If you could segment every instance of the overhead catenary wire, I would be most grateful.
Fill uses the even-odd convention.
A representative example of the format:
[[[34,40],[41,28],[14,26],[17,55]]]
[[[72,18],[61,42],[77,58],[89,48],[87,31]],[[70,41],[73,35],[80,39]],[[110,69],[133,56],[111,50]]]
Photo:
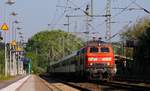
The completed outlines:
[[[88,15],[86,11],[77,5],[70,0],[69,1],[73,6],[78,7],[79,7],[78,9],[82,11],[83,13],[84,11],[84,14]],[[84,5],[85,5],[85,4],[84,3]]]
[[[113,16],[111,17],[114,18],[120,15],[125,11],[133,4],[138,0],[135,0],[133,1],[124,8],[119,12],[117,13]]]
[[[123,13],[121,12],[123,12],[129,8],[135,1],[136,3],[136,0],[133,1],[122,10],[118,13],[117,13],[112,17],[110,18],[114,18],[121,14]],[[118,33],[114,34],[116,35],[110,36],[107,40],[107,41],[110,40],[115,37]]]
[[[76,7],[79,7],[78,9],[84,13],[85,15],[74,15],[69,17],[82,17],[82,16],[90,16],[91,17],[94,16],[94,17],[106,17],[104,15],[97,15],[97,16],[95,15],[95,16],[94,15],[91,15],[87,12],[87,5],[85,10],[80,7],[74,3],[75,2],[69,1],[72,5]],[[92,26],[92,25],[88,24],[88,27],[90,25],[90,27],[95,30]],[[86,34],[88,34],[88,32],[86,32]],[[88,4],[89,5],[89,4]],[[84,33],[85,33],[85,32]]]
[[[54,24],[53,23],[55,20],[57,11],[57,7],[54,13],[53,17],[50,23],[50,24]],[[57,0],[57,3],[55,7],[56,7],[59,1],[60,0]],[[48,25],[49,27],[49,24]]]
[[[117,17],[127,10],[130,6],[136,2],[138,0],[135,0],[130,3],[122,10],[111,17],[113,19]],[[96,26],[103,26],[101,25],[105,24],[106,20],[103,21],[99,24]]]
[[[113,19],[117,17],[127,10],[129,8],[130,8],[131,5],[135,4],[137,0],[129,0],[132,2],[130,3],[122,10],[118,12],[112,16]],[[79,10],[84,11],[84,8],[83,10],[80,6],[79,8],[79,5],[77,5],[72,1],[74,0],[66,0],[73,5],[73,6],[78,7]],[[59,22],[65,14],[66,13],[63,13],[60,19],[56,19],[59,20],[57,22]],[[104,24],[105,24],[105,20],[100,24],[97,25],[100,26]],[[147,11],[147,10],[143,8],[143,10]],[[56,24],[58,23],[54,23]],[[90,26],[92,26],[91,24]],[[96,30],[95,28],[94,30]],[[140,7],[141,7],[141,6],[140,5]],[[73,10],[73,9],[72,8],[72,10]],[[64,11],[65,11],[65,10],[64,9]],[[66,12],[67,12],[67,11],[66,10]]]
[[[126,6],[124,9],[117,13],[114,16],[111,17],[114,18],[120,15],[120,14],[122,14],[124,11],[126,11],[126,9],[128,9],[136,0],[133,1],[133,2],[131,2],[129,5]],[[69,1],[72,5],[74,5],[75,7],[80,7],[78,5],[75,4],[73,2],[69,0]],[[83,12],[84,12],[84,14],[88,15],[88,14],[86,14],[86,11],[81,8],[77,8]],[[100,25],[103,25],[106,21],[104,20],[104,22],[101,23]],[[90,25],[90,27],[93,25]],[[92,28],[93,29],[93,27]],[[94,30],[96,30],[94,29]],[[90,15],[89,15],[90,16]],[[88,24],[89,25],[89,24]]]
[[[67,12],[72,13],[73,11],[79,10],[78,6],[77,8],[72,8],[72,7],[69,7],[69,2],[70,0],[68,0],[66,1],[65,6],[62,6],[57,4],[56,7],[63,7],[64,9],[63,13],[58,17],[57,20],[53,19],[53,21],[49,25],[53,25],[53,26],[50,26],[53,27],[54,25],[57,25],[61,21],[61,19],[63,19],[65,15],[65,17]],[[54,15],[55,18],[57,14]],[[69,10],[67,10],[69,8]],[[71,11],[70,10],[71,10]],[[70,11],[70,12],[69,11]]]
[[[121,33],[122,29],[119,30],[121,31],[119,31],[110,37],[110,39],[112,39],[117,36],[117,35]],[[128,24],[127,23],[125,27],[128,27],[130,23],[131,25],[132,21],[129,21]]]
[[[141,9],[143,9],[146,13],[150,14],[150,11],[146,9],[140,5],[136,2],[132,2]],[[133,0],[129,0],[131,1]]]
[[[69,2],[74,6],[77,8],[73,9],[74,10],[81,10],[83,12],[85,12],[83,13],[87,15],[86,11],[77,5],[72,2],[71,0],[66,0]],[[67,7],[67,6],[63,8],[67,9],[65,8],[70,8],[71,10],[71,7]],[[59,18],[57,22],[61,20]],[[65,15],[63,12],[62,16],[62,18],[64,14]],[[56,22],[55,25],[57,24]],[[54,24],[53,23],[53,25],[54,25]]]
[[[125,11],[127,10],[125,9],[127,9],[136,1],[138,0],[134,0],[134,1],[127,5],[124,9],[112,16],[112,19],[115,18],[120,15]],[[105,24],[105,20],[103,21],[99,24],[96,26],[100,26],[104,24]]]
[[[124,9],[121,11],[124,11],[128,9],[132,4],[134,4],[139,7],[140,11],[141,10],[143,9],[146,13],[150,14],[150,11],[146,9],[140,5],[136,2],[137,0],[132,1],[134,0],[129,0],[132,2],[126,7],[121,9]],[[115,37],[116,35],[120,34],[121,31],[120,31],[116,33],[111,37],[111,39]],[[131,22],[131,21],[126,25],[127,27]],[[133,9],[134,11],[134,8],[130,8]],[[117,15],[116,14],[116,16],[117,16]]]
[[[67,0],[66,4],[66,8],[65,6],[63,13],[58,17],[56,21],[53,19],[53,21],[49,24],[56,25],[57,25],[60,20],[61,22],[61,20],[64,16],[67,11],[68,4],[68,0]],[[57,11],[54,16],[55,18],[57,14],[56,15]],[[52,28],[54,27],[52,26],[51,26]],[[58,0],[58,2],[59,2],[59,1]],[[58,3],[57,2],[57,4],[58,4]],[[56,6],[57,8],[57,5]]]

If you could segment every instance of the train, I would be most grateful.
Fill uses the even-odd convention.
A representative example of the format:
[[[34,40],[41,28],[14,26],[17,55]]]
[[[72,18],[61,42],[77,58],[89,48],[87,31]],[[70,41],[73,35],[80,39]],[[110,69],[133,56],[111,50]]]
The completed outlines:
[[[111,79],[115,76],[116,72],[116,67],[114,59],[114,54],[112,46],[110,43],[107,43],[102,41],[96,40],[91,40],[93,41],[88,41],[85,46],[69,55],[64,57],[61,59],[55,62],[51,62],[49,66],[49,71],[50,75],[68,76],[68,75],[73,77],[84,78],[90,80],[94,80]]]

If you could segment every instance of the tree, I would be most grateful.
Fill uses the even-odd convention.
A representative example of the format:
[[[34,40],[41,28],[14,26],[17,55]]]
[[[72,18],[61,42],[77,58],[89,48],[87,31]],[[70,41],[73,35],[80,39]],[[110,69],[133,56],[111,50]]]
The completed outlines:
[[[123,41],[130,40],[134,40],[138,39],[145,30],[149,27],[150,19],[148,17],[144,17],[138,20],[137,21],[136,23],[131,26],[127,26],[125,27],[123,32],[120,34],[122,42]]]
[[[150,72],[149,74],[150,70],[150,65],[149,67],[150,63],[150,26],[149,24],[149,28],[146,29],[145,32],[143,32],[141,36],[139,38],[139,43],[137,47],[136,56],[137,54],[136,59],[137,59],[136,64],[136,68],[138,68],[139,69],[137,73],[143,76],[149,77],[150,80]]]
[[[133,63],[132,64],[132,74],[138,77],[146,78],[150,79],[150,72],[149,74],[150,70],[149,71],[150,67],[150,60],[149,62],[150,58],[150,46],[149,48],[150,44],[150,19],[147,17],[146,17],[139,19],[135,24],[129,27],[126,27],[124,32],[121,33],[121,35],[122,41],[131,40],[133,41],[136,40],[138,41],[136,45],[136,47],[134,47],[134,57],[135,59]]]
[[[61,58],[67,55],[72,53],[74,51],[79,49],[83,45],[83,41],[82,43],[81,39],[77,38],[76,36],[66,32],[59,30],[54,30],[50,31],[43,31],[36,34],[28,41],[26,49],[28,55],[28,52],[32,53],[30,55],[32,54],[32,56],[33,57],[34,54],[34,58],[31,59],[33,60],[33,62],[34,68],[44,70],[46,70],[47,65],[48,67],[49,62],[56,61]],[[29,58],[29,55],[28,56]]]
[[[5,65],[4,61],[5,63],[4,58],[5,60],[4,55],[4,43],[0,43],[0,75],[4,74],[4,63]]]

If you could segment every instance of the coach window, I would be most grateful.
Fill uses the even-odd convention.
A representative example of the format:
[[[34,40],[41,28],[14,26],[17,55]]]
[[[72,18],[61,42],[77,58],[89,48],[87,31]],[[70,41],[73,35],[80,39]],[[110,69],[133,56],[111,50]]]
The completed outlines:
[[[80,55],[80,51],[79,52],[78,50],[77,55]]]
[[[62,62],[62,66],[65,66],[65,62]]]
[[[109,52],[109,48],[107,47],[102,47],[100,48],[101,52]]]
[[[97,53],[98,52],[98,48],[96,47],[91,47],[90,49],[90,53]]]
[[[81,51],[82,54],[85,54],[86,53],[86,49],[84,47]]]

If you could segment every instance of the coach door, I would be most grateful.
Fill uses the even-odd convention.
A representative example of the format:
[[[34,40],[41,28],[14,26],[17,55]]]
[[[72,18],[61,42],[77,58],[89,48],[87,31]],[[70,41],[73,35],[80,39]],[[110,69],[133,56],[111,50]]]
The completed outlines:
[[[84,48],[81,50],[80,59],[80,65],[81,71],[84,71],[86,62],[86,55],[85,57],[86,53],[86,48]]]

